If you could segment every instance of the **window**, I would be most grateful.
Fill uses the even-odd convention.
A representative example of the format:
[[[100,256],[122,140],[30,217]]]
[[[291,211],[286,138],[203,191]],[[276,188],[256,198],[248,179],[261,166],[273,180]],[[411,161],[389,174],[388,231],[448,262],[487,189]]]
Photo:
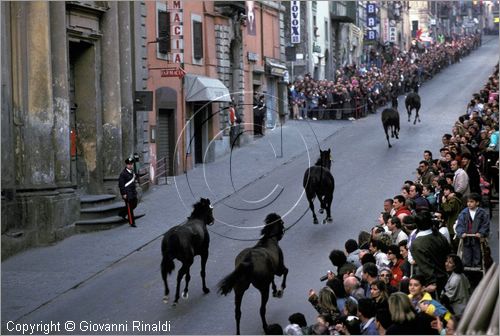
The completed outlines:
[[[193,57],[197,60],[199,60],[203,58],[203,33],[202,22],[193,20],[192,22],[193,30]]]
[[[159,10],[158,13],[158,52],[162,54],[167,54],[170,50],[170,40],[171,42],[170,33],[170,14],[165,11]]]

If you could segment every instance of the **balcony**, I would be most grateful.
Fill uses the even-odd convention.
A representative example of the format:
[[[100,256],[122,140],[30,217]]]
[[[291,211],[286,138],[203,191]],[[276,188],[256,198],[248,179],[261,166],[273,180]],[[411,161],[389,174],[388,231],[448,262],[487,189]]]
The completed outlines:
[[[331,21],[337,22],[352,23],[356,23],[356,10],[357,2],[351,1],[333,1],[329,3],[330,7],[330,15]]]
[[[220,13],[227,16],[230,16],[236,13],[239,14],[239,13],[244,14],[246,13],[245,1],[214,1],[214,6],[218,11]]]

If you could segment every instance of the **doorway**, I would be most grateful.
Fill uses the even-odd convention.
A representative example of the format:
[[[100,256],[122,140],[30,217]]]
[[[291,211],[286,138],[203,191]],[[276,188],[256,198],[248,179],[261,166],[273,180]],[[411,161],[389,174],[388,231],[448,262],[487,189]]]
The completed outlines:
[[[174,158],[173,149],[175,145],[175,141],[174,134],[175,136],[174,125],[174,109],[159,109],[158,120],[157,141],[157,161],[165,159],[166,163],[165,171],[167,176],[174,176]]]
[[[70,125],[72,133],[71,144],[71,155],[70,174],[72,183],[76,184],[78,188],[87,193],[98,193],[102,185],[102,181],[97,166],[97,132],[99,111],[97,97],[98,88],[96,74],[97,70],[96,55],[96,48],[94,44],[81,40],[77,42],[69,41],[69,77],[70,99]]]
[[[206,121],[208,115],[210,105],[203,104],[197,103],[193,103],[193,110],[194,118],[193,116],[194,136],[193,142],[194,144],[194,163],[196,164],[204,162],[203,156],[204,152],[204,143],[206,143],[207,134],[207,129],[208,121]]]

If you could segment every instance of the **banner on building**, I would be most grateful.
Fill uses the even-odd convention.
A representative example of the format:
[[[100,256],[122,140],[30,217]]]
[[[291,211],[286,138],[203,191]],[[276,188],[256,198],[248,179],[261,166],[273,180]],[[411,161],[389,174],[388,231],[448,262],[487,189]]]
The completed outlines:
[[[290,5],[291,19],[291,43],[293,44],[297,44],[301,42],[300,33],[300,1],[291,1]]]
[[[247,34],[250,35],[255,36],[256,34],[256,29],[255,10],[255,6],[254,1],[246,1],[246,5],[247,25]]]

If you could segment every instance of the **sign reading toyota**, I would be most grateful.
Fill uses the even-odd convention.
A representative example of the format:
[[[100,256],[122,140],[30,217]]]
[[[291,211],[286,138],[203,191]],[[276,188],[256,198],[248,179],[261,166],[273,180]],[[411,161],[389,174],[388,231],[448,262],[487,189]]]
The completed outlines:
[[[294,44],[300,43],[300,1],[291,1],[290,7],[291,11],[291,43]]]

